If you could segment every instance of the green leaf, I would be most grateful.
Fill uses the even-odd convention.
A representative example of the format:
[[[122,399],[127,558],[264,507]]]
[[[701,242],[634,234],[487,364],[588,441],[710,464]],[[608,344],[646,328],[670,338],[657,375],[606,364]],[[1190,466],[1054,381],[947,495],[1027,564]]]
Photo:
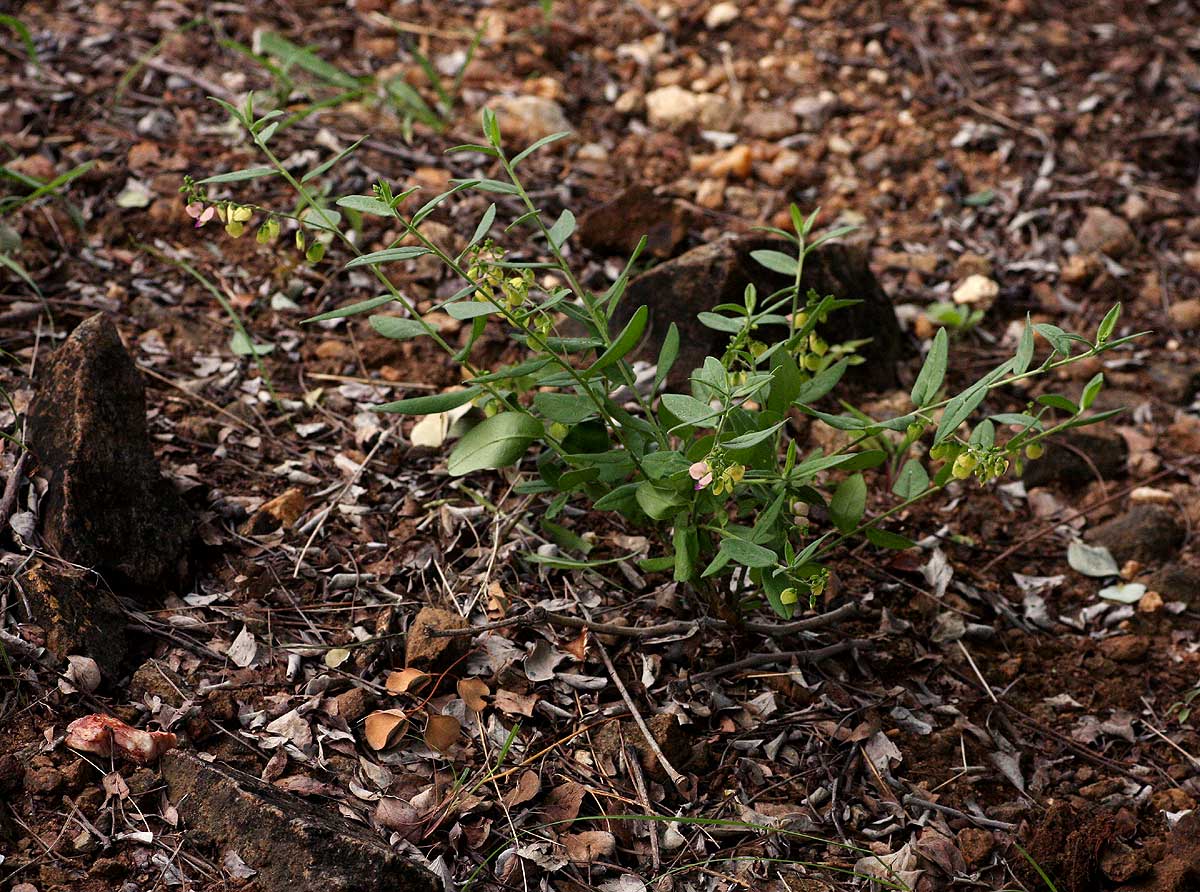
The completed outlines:
[[[1019,375],[1025,373],[1029,367],[1034,354],[1034,331],[1028,315],[1014,359],[1013,373]]]
[[[1071,350],[1071,340],[1067,333],[1057,326],[1046,323],[1036,323],[1034,326],[1035,330],[1050,342],[1054,350],[1066,358],[1070,356]]]
[[[797,404],[808,404],[816,401],[828,394],[840,381],[849,366],[848,359],[842,359],[819,372],[806,382],[802,384],[793,402]]]
[[[902,499],[907,501],[923,493],[929,487],[929,479],[928,474],[922,463],[916,459],[909,459],[902,468],[896,479],[892,489],[893,493]]]
[[[1079,405],[1081,410],[1086,410],[1091,406],[1100,392],[1104,384],[1104,375],[1102,372],[1097,374],[1084,386],[1081,396]]]
[[[494,222],[497,211],[495,203],[491,203],[485,211],[480,220],[471,239],[468,244],[468,247],[475,245],[487,234]]]
[[[278,175],[274,167],[261,166],[237,170],[213,176],[197,181],[197,185],[217,184],[237,182]]]
[[[946,407],[941,421],[935,435],[934,442],[939,443],[953,434],[956,429],[971,415],[983,400],[989,390],[984,383],[977,383],[951,400]]]
[[[238,331],[231,336],[230,349],[236,356],[260,356],[272,353],[276,345],[267,343],[261,344],[253,344],[244,332]]]
[[[681,394],[673,394],[669,393],[663,395],[661,399],[662,404],[670,413],[681,421],[692,426],[697,426],[704,422],[710,421],[718,415],[719,411],[713,409],[707,404],[693,397]]]
[[[501,308],[490,301],[460,301],[445,304],[442,309],[453,318],[464,321],[500,312]]]
[[[988,419],[983,419],[974,429],[969,439],[969,443],[989,450],[995,444],[995,427],[993,422]]]
[[[857,527],[865,512],[867,489],[865,481],[861,473],[856,473],[841,482],[830,501],[830,515],[836,527],[844,533],[849,533]]]
[[[374,197],[362,195],[352,195],[339,198],[336,202],[337,206],[346,208],[374,216],[383,217],[391,217],[396,215],[393,210],[386,202]]]
[[[895,550],[904,550],[916,546],[916,542],[904,536],[891,532],[872,527],[866,530],[865,535],[870,542],[878,547]]]
[[[1056,394],[1045,394],[1037,397],[1036,402],[1040,404],[1067,412],[1072,415],[1078,415],[1080,410],[1078,406],[1066,397]]]
[[[732,536],[722,538],[719,548],[719,553],[726,555],[736,563],[753,568],[763,568],[775,566],[778,561],[777,555],[770,549],[750,541]]]
[[[947,367],[948,349],[948,338],[945,328],[940,328],[934,336],[929,352],[911,391],[912,403],[921,409],[934,401],[944,379]]]
[[[374,315],[369,318],[370,326],[379,334],[387,338],[402,340],[428,335],[430,326],[426,325],[415,319],[384,315]]]
[[[579,423],[595,414],[597,410],[593,402],[583,395],[563,393],[539,392],[534,396],[533,406],[539,413],[550,421],[570,425]]]
[[[354,258],[345,265],[345,269],[375,265],[391,262],[410,260],[431,253],[427,248],[420,246],[405,246],[386,249],[374,252]]]
[[[679,451],[663,450],[650,453],[642,457],[642,465],[648,478],[654,480],[659,480],[684,471],[688,469],[690,464],[686,457]]]
[[[672,322],[663,341],[657,360],[654,391],[657,392],[668,375],[678,356],[680,341],[679,331],[676,324]]]
[[[514,168],[527,157],[541,148],[571,135],[571,131],[560,131],[541,138],[531,144],[512,158],[509,164]]]
[[[721,448],[728,450],[738,450],[750,448],[772,437],[787,421],[781,421],[763,430],[750,432],[727,440],[720,444]]]
[[[649,481],[643,481],[636,490],[636,496],[638,504],[649,517],[656,520],[661,520],[674,513],[683,503],[683,499],[677,491],[660,488]]]
[[[576,219],[573,213],[568,209],[564,209],[556,221],[551,227],[548,232],[549,241],[556,250],[560,248],[574,232],[576,227]]]
[[[751,257],[763,267],[786,276],[794,277],[797,272],[798,262],[796,258],[775,250],[756,250],[751,252]]]
[[[361,143],[367,138],[363,136],[345,149],[306,173],[301,178],[299,182],[304,184],[327,171],[356,150]]]
[[[1037,417],[1024,413],[998,413],[990,416],[994,422],[1005,425],[1018,425],[1024,428],[1036,430],[1041,430],[1043,426],[1042,422]]]
[[[372,411],[391,414],[426,415],[449,411],[470,402],[484,390],[480,387],[469,387],[464,389],[400,400],[373,407]]]
[[[456,444],[447,461],[447,471],[453,476],[462,476],[478,470],[507,467],[519,461],[531,443],[544,434],[541,421],[521,412],[511,411],[501,413],[486,419],[470,431]]]
[[[686,512],[682,512],[676,518],[672,539],[675,553],[674,568],[674,580],[678,582],[688,582],[694,578],[696,571],[696,564],[699,554],[699,543],[696,529],[688,524]]]
[[[1122,305],[1118,302],[1110,310],[1103,319],[1098,328],[1096,338],[1096,345],[1104,345],[1110,338],[1114,332],[1121,313]]]
[[[302,324],[314,323],[347,317],[367,312],[395,301],[393,295],[381,295],[377,297],[355,303],[302,320]]]
[[[641,306],[633,315],[625,327],[613,342],[584,373],[585,377],[589,377],[618,362],[636,347],[644,332],[648,321],[648,310],[647,306]]]
[[[258,34],[257,45],[260,52],[278,58],[285,67],[293,65],[331,84],[352,89],[361,86],[357,80],[313,53],[272,32],[262,32]]]
[[[740,333],[745,326],[744,320],[733,318],[706,311],[697,314],[697,320],[703,325],[708,328],[725,333],[734,334]]]

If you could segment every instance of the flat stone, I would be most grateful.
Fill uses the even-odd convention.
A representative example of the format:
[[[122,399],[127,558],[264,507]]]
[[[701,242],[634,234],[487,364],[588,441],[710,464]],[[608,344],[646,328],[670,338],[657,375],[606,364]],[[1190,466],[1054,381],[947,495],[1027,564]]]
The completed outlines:
[[[1041,458],[1026,462],[1022,478],[1027,488],[1057,484],[1067,486],[1082,486],[1097,479],[1097,474],[1106,479],[1124,475],[1128,456],[1128,447],[1124,438],[1116,435],[1077,431],[1073,431],[1061,436],[1052,438],[1045,443],[1045,452]]]
[[[467,627],[466,620],[456,613],[441,608],[424,607],[417,614],[407,632],[405,646],[405,663],[407,667],[425,669],[444,668],[465,653],[469,645],[470,636],[433,636],[428,633],[433,630],[463,629]]]
[[[632,254],[643,235],[647,238],[646,254],[659,258],[672,257],[686,239],[694,216],[685,203],[671,197],[656,195],[653,189],[643,184],[624,189],[608,201],[589,210],[582,215],[579,222],[579,233],[582,244],[590,250],[603,254],[615,253],[626,257]]]
[[[1157,504],[1140,504],[1132,507],[1127,512],[1088,531],[1085,535],[1086,541],[1106,546],[1120,565],[1132,559],[1144,564],[1168,560],[1176,555],[1183,543],[1185,531],[1171,510]]]
[[[95,660],[104,678],[111,683],[120,677],[127,650],[124,613],[112,595],[98,586],[92,574],[38,564],[24,571],[19,578],[21,589],[33,615],[33,620],[45,633],[45,648],[61,662],[69,655],[88,656]]]
[[[161,476],[147,428],[143,380],[112,324],[102,313],[86,319],[42,365],[29,418],[29,442],[38,462],[38,474],[50,482],[41,510],[41,533],[46,544],[66,560],[98,570],[112,583],[126,583],[145,590],[179,575],[179,565],[192,534],[192,516],[171,484]]]
[[[488,104],[495,111],[505,145],[511,148],[523,149],[527,145],[551,134],[573,130],[559,103],[539,95],[498,96]]]
[[[368,829],[341,816],[332,803],[320,806],[270,785],[253,776],[218,763],[208,763],[185,751],[173,750],[162,757],[161,768],[170,800],[178,810],[186,836],[223,852],[233,849],[249,867],[259,872],[255,880],[261,888],[306,892],[439,892],[442,883],[430,871],[394,852],[385,840]]]
[[[652,91],[645,96],[648,123],[654,128],[676,131],[683,130],[690,126],[695,125],[703,129],[729,130],[735,122],[736,109],[728,99],[713,93],[696,93],[675,85],[670,85]]]
[[[1190,604],[1200,602],[1200,570],[1182,563],[1170,562],[1149,576],[1146,583],[1148,589],[1156,592],[1166,601],[1180,601]]]
[[[758,108],[749,112],[743,119],[743,128],[748,134],[769,140],[777,140],[791,135],[797,132],[799,128],[799,121],[795,114],[785,109],[773,108]]]
[[[615,316],[614,327],[617,331],[641,304],[649,308],[648,334],[637,356],[653,362],[671,322],[678,326],[681,344],[679,355],[667,381],[676,389],[685,385],[692,370],[701,365],[707,355],[721,356],[728,342],[728,334],[704,327],[696,317],[719,303],[742,303],[746,284],[754,283],[761,298],[791,284],[789,278],[765,269],[749,255],[759,249],[787,250],[789,245],[769,236],[728,236],[697,247],[632,279]],[[801,287],[802,294],[812,287],[818,294],[858,299],[863,302],[836,312],[817,330],[829,344],[857,338],[874,339],[859,350],[869,361],[847,370],[845,381],[869,390],[884,390],[896,386],[896,363],[908,350],[890,300],[870,271],[862,250],[839,244],[827,244],[810,253],[805,262]],[[770,330],[759,334],[769,342]]]

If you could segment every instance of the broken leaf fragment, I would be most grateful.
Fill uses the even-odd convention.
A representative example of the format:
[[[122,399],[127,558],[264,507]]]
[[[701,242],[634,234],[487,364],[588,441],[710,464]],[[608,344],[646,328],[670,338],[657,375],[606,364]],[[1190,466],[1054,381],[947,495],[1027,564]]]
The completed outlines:
[[[364,728],[366,741],[371,748],[378,751],[389,748],[402,735],[408,724],[406,713],[402,710],[396,709],[377,710],[368,715],[364,721]]]
[[[1078,572],[1088,576],[1096,578],[1119,575],[1120,570],[1107,547],[1087,544],[1080,540],[1075,540],[1069,545],[1067,557],[1069,565]]]

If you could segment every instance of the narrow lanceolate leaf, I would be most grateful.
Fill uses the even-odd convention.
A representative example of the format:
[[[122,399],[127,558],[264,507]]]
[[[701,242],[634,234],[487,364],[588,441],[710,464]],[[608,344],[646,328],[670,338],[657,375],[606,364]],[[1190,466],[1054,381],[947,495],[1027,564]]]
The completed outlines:
[[[928,474],[920,461],[916,459],[909,459],[902,468],[893,487],[893,493],[905,500],[913,499],[923,493],[929,487],[929,479]]]
[[[366,136],[360,138],[348,147],[311,170],[304,174],[300,180],[300,184],[304,184],[326,172],[356,150],[361,143],[366,139]]]
[[[854,474],[843,481],[838,487],[830,503],[830,513],[835,525],[842,533],[849,533],[857,527],[865,512],[867,489],[863,474]]]
[[[977,384],[952,399],[946,407],[934,439],[935,443],[939,443],[951,435],[971,414],[979,405],[987,394],[987,387],[981,384]]]
[[[393,210],[386,202],[374,197],[362,195],[350,195],[338,199],[336,203],[339,207],[343,207],[373,216],[386,217],[394,216]]]
[[[948,346],[948,338],[945,328],[939,328],[933,339],[928,355],[911,391],[912,402],[918,407],[923,407],[933,402],[943,382],[947,368]]]
[[[1103,319],[1098,328],[1096,338],[1096,345],[1104,345],[1111,337],[1114,332],[1120,316],[1122,305],[1118,302],[1110,310]]]
[[[679,394],[668,394],[663,395],[662,404],[668,411],[682,422],[691,425],[696,425],[706,421],[710,421],[719,413],[707,404],[690,396]]]
[[[468,247],[475,245],[487,234],[494,222],[497,211],[496,206],[493,202],[485,211],[481,218],[469,243]]]
[[[1097,374],[1087,383],[1082,392],[1079,405],[1081,410],[1085,410],[1091,407],[1091,406],[1103,387],[1104,381],[1104,375],[1102,372]]]
[[[678,356],[680,344],[680,336],[676,324],[672,322],[664,339],[658,357],[655,378],[655,391],[657,391],[667,377]]]
[[[1032,324],[1027,313],[1026,321],[1014,360],[1013,371],[1016,375],[1024,374],[1028,369],[1033,358],[1034,350],[1034,332]]]
[[[431,334],[430,326],[422,323],[418,320],[414,319],[383,315],[374,315],[369,318],[370,326],[379,334],[390,339],[404,340]]]
[[[787,421],[782,421],[763,430],[752,432],[735,437],[721,443],[721,448],[729,450],[737,450],[750,448],[772,437]]]
[[[770,270],[788,276],[795,276],[798,263],[796,258],[776,250],[756,250],[751,252],[751,256],[757,263]]]
[[[486,419],[466,434],[457,444],[448,459],[447,470],[453,476],[462,476],[479,470],[506,467],[516,463],[524,454],[531,443],[543,434],[543,426],[540,421],[521,412],[501,412]]]
[[[719,550],[735,562],[742,565],[754,568],[764,568],[774,566],[778,560],[776,555],[771,549],[733,536],[722,539]]]
[[[645,305],[638,309],[622,331],[613,342],[586,372],[586,376],[591,376],[618,362],[636,347],[644,332],[648,321],[648,309]]]
[[[548,232],[549,240],[555,249],[559,249],[575,231],[576,225],[576,219],[573,213],[568,209],[564,209],[559,217]]]
[[[481,393],[483,388],[476,386],[459,390],[400,400],[373,407],[373,411],[381,413],[396,414],[425,415],[449,411],[460,407],[473,399]]]
[[[539,139],[513,157],[510,163],[514,168],[527,157],[541,148],[549,144],[567,137],[571,135],[571,131],[561,131],[546,136]]]
[[[263,166],[242,169],[216,175],[197,181],[197,185],[216,184],[238,182],[276,175],[277,171],[273,167]]]
[[[345,265],[347,269],[413,259],[430,253],[429,249],[419,246],[403,246],[374,252],[354,258]]]
[[[351,304],[303,320],[302,324],[321,322],[361,314],[392,302],[396,299],[391,295],[380,295],[380,296]]]

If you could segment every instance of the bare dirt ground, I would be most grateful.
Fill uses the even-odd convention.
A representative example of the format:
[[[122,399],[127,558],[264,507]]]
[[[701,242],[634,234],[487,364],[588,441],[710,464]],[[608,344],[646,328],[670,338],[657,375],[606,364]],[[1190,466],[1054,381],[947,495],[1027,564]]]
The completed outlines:
[[[833,890],[868,884],[864,872],[909,889],[1200,890],[1198,734],[1189,707],[1200,661],[1200,572],[1192,531],[1200,516],[1200,355],[1200,14],[1191,2],[649,2],[459,3],[0,3],[29,30],[35,65],[16,30],[0,27],[0,146],[5,169],[42,182],[90,161],[87,171],[53,194],[0,216],[36,289],[0,266],[0,383],[13,398],[0,423],[19,437],[46,359],[83,318],[108,313],[145,381],[149,434],[162,469],[197,522],[179,583],[149,591],[71,569],[35,530],[46,492],[38,460],[0,442],[0,464],[14,494],[0,537],[0,628],[37,649],[56,632],[31,614],[39,579],[114,595],[118,618],[67,617],[68,633],[94,622],[122,641],[99,687],[62,681],[62,659],[5,645],[0,698],[0,887],[17,890],[267,889],[322,846],[270,830],[270,792],[249,793],[245,821],[179,804],[179,788],[202,804],[217,782],[188,780],[191,755],[252,774],[280,793],[283,814],[327,814],[333,839],[365,833],[355,852],[393,851],[459,889]],[[495,623],[539,606],[573,617],[640,627],[695,618],[699,607],[663,575],[622,563],[584,572],[538,569],[520,556],[565,540],[541,524],[539,498],[514,494],[512,475],[446,476],[442,450],[411,446],[411,420],[369,412],[372,405],[457,384],[458,369],[425,348],[378,338],[364,322],[302,327],[301,318],[374,295],[368,281],[341,272],[344,255],[309,265],[292,249],[193,227],[178,191],[183,180],[260,163],[211,96],[233,99],[252,89],[297,111],[331,95],[300,79],[291,91],[233,45],[255,46],[255,31],[279,33],[356,76],[397,74],[433,101],[413,47],[452,72],[478,28],[483,36],[442,133],[367,98],[329,104],[275,136],[287,165],[303,171],[369,133],[368,142],[329,175],[333,194],[366,193],[377,178],[438,193],[452,177],[487,172],[442,150],[476,139],[480,107],[497,104],[516,143],[563,118],[577,136],[527,163],[528,185],[547,209],[585,211],[635,185],[666,195],[664,257],[747,225],[777,222],[790,201],[850,224],[905,327],[912,352],[898,372],[908,386],[932,327],[922,312],[976,273],[1000,285],[979,326],[956,336],[951,378],[966,383],[1007,355],[1024,317],[1090,332],[1115,300],[1125,302],[1120,331],[1153,334],[1056,384],[1073,393],[1101,369],[1108,381],[1097,407],[1128,407],[1116,420],[1051,450],[1033,475],[979,491],[973,483],[901,518],[920,550],[845,552],[821,612],[859,604],[855,617],[816,632],[624,635],[521,622],[457,638],[431,637],[412,621],[427,606],[435,625]],[[68,722],[93,712],[177,734],[173,768],[83,757],[60,743]],[[600,558],[652,549],[649,533],[573,505],[556,522]],[[1084,533],[1107,545],[1136,596],[1127,604],[1097,597],[1104,583],[1068,566],[1067,543]],[[209,281],[272,351],[263,358],[278,404],[252,358],[232,352],[230,317],[179,260]],[[426,307],[459,287],[419,261],[395,269],[397,283]],[[571,246],[588,282],[604,288],[621,268],[603,236]],[[432,218],[446,239],[467,239],[489,198],[451,200]],[[226,196],[290,210],[295,199],[271,181],[227,186]],[[381,709],[413,716],[377,749]],[[432,678],[405,691],[388,675],[418,665]],[[291,888],[334,888],[319,863]],[[864,643],[822,660],[810,653],[850,638]],[[480,347],[491,362],[505,355],[499,330]],[[361,237],[373,249],[395,236],[367,224]],[[540,97],[529,118],[513,115],[513,97]],[[425,713],[455,716],[458,727],[425,727]],[[28,185],[8,176],[0,188],[24,195]],[[674,86],[704,100],[684,109]]]

